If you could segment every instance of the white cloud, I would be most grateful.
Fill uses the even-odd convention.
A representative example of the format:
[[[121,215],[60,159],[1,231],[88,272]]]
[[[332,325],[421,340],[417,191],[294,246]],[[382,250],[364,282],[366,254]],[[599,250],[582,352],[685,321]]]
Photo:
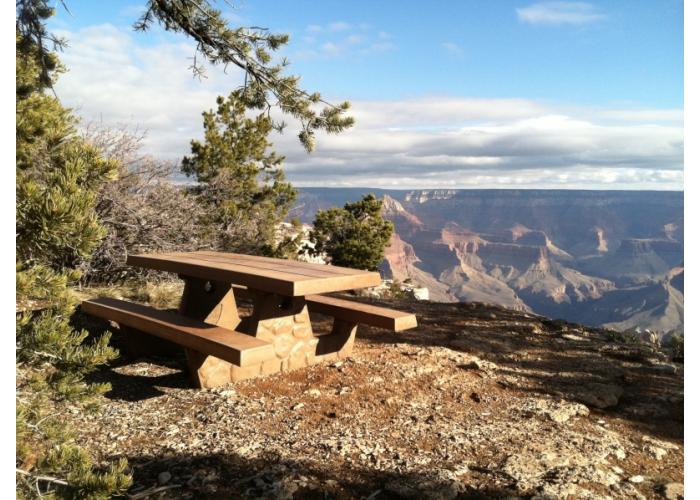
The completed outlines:
[[[321,50],[326,54],[332,56],[339,54],[342,50],[342,48],[339,44],[331,42],[326,42],[321,45]]]
[[[364,101],[361,106],[356,105],[352,112],[356,120],[369,130],[385,129],[399,129],[433,130],[442,128],[459,127],[471,122],[497,122],[521,119],[545,113],[547,108],[533,101],[524,99],[484,99],[448,97],[424,97],[398,101]]]
[[[366,55],[377,54],[391,51],[397,48],[393,42],[385,41],[381,42],[372,43],[360,49],[358,53],[361,55]]]
[[[578,25],[590,24],[605,19],[605,15],[598,11],[596,7],[591,4],[582,2],[571,2],[562,1],[558,2],[546,2],[536,3],[526,7],[516,9],[517,15],[520,21],[532,24],[553,25],[561,25],[565,24]]]
[[[622,121],[631,121],[652,123],[665,122],[673,122],[682,123],[684,119],[684,114],[682,109],[654,109],[650,110],[609,110],[601,111],[600,115],[611,120]]]
[[[342,21],[338,21],[330,23],[329,23],[328,27],[327,27],[329,31],[335,32],[336,31],[346,31],[352,28],[352,25],[346,22]]]
[[[523,99],[487,99],[452,97],[424,97],[412,99],[352,102],[356,127],[339,135],[319,135],[317,152],[307,155],[300,146],[290,120],[290,131],[272,137],[276,149],[287,157],[286,168],[290,179],[300,185],[344,185],[386,187],[530,187],[682,189],[683,185],[683,110],[673,109],[627,109],[595,108],[552,104]],[[240,72],[225,74],[218,68],[209,69],[207,80],[195,80],[187,68],[195,48],[189,42],[140,46],[134,42],[139,35],[107,24],[65,34],[71,45],[61,57],[71,71],[60,78],[56,91],[65,104],[74,107],[86,121],[102,120],[105,125],[127,124],[148,130],[146,151],[162,157],[177,159],[188,152],[190,139],[202,137],[201,112],[214,106],[216,96],[227,93],[241,83]]]
[[[55,90],[62,102],[74,108],[86,122],[102,121],[109,124],[131,124],[149,132],[145,144],[150,152],[170,156],[180,155],[186,151],[187,143],[185,137],[198,135],[201,128],[201,111],[215,106],[216,96],[230,92],[242,81],[241,71],[231,69],[227,75],[219,68],[208,68],[206,79],[196,80],[189,69],[195,46],[190,43],[164,43],[148,46],[140,46],[135,43],[136,34],[118,29],[108,23],[83,29],[75,33],[61,32],[69,41],[69,46],[60,57],[69,70],[59,80]],[[179,128],[184,132],[175,132]]]
[[[353,29],[355,27],[353,25],[344,21],[334,21],[336,22],[331,22],[324,25],[314,24],[309,25],[306,27],[306,31],[312,33],[322,33],[348,31]]]
[[[345,40],[348,44],[353,45],[359,44],[363,43],[366,39],[367,38],[363,35],[355,34],[348,36]]]
[[[457,44],[453,42],[445,42],[441,44],[441,45],[444,50],[448,53],[453,56],[459,57],[463,56],[463,49]]]
[[[304,29],[307,34],[300,38],[301,45],[291,45],[292,57],[299,59],[319,59],[361,57],[387,52],[396,48],[395,44],[391,41],[392,35],[381,30],[375,33],[369,31],[371,26],[365,23],[355,25],[342,21],[337,21],[323,25],[311,24]]]

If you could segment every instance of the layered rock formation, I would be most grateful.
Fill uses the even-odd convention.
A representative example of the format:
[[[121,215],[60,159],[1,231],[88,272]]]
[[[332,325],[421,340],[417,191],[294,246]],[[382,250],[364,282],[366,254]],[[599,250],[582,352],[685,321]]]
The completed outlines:
[[[301,191],[301,218],[311,222],[316,209],[344,203],[371,191],[384,198],[384,216],[394,222],[395,232],[381,269],[385,277],[411,281],[429,289],[432,300],[490,303],[598,326],[603,325],[623,329],[637,326],[666,332],[681,327],[683,321],[683,194],[678,192],[637,192],[506,190],[442,190],[396,191],[361,189],[309,189]]]

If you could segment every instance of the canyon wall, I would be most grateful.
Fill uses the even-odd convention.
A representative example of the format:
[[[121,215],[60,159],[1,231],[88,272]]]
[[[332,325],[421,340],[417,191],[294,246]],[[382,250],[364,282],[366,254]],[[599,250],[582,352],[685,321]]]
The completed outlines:
[[[624,329],[637,327],[666,332],[683,328],[683,192],[553,190],[388,190],[361,188],[302,188],[295,215],[310,223],[318,209],[340,206],[371,191],[384,200],[384,216],[394,222],[395,232],[380,270],[387,277],[412,281],[431,290],[431,300],[493,303],[516,309],[593,325]]]

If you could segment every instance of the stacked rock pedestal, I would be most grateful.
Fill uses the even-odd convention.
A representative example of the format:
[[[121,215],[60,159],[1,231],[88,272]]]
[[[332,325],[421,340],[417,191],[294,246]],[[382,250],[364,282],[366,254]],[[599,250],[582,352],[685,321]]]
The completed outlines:
[[[262,340],[270,342],[274,347],[276,357],[262,363],[260,374],[265,374],[305,367],[314,363],[318,338],[314,337],[307,305],[303,297],[287,297],[265,292],[251,291],[250,294],[254,305],[252,314],[243,320],[239,330],[248,333]],[[258,375],[252,367],[244,370],[251,375],[244,374],[242,369],[238,370],[238,380]]]
[[[179,311],[181,314],[229,329],[233,329],[271,343],[274,348],[275,356],[254,366],[240,367],[215,357],[186,348],[188,363],[194,384],[201,388],[212,388],[231,382],[306,367],[318,362],[347,356],[351,351],[357,326],[337,320],[331,333],[320,337],[314,336],[305,297],[288,297],[272,293],[249,290],[254,306],[250,316],[242,318],[238,315],[235,298],[230,284],[187,278]]]

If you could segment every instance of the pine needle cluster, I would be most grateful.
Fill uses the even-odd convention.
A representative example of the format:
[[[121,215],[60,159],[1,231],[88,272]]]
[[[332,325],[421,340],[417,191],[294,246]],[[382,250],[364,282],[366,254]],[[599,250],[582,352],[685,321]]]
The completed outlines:
[[[212,6],[212,2],[205,0],[148,0],[145,12],[135,24],[135,29],[145,31],[156,23],[168,31],[183,33],[194,40],[197,44],[191,67],[195,75],[204,76],[205,69],[201,59],[211,64],[236,67],[244,72],[245,80],[239,96],[247,108],[261,110],[266,113],[273,127],[281,131],[286,123],[270,119],[270,110],[275,107],[298,121],[302,128],[297,137],[309,153],[315,149],[315,131],[320,130],[330,133],[339,133],[353,125],[354,119],[346,114],[350,107],[349,101],[336,104],[327,103],[318,92],[309,92],[299,87],[300,77],[284,74],[289,64],[285,57],[275,62],[273,54],[289,42],[289,35],[271,33],[266,29],[258,27],[231,27],[224,17],[221,11]]]

